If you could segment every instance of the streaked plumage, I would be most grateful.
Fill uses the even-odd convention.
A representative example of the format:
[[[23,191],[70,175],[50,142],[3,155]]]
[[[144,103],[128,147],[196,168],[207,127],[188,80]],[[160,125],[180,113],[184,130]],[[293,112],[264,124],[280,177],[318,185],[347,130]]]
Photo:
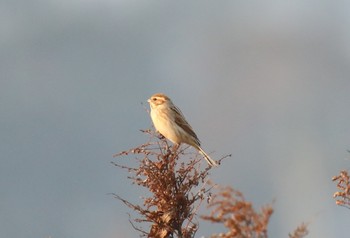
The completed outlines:
[[[157,131],[163,135],[166,138],[175,144],[180,145],[181,143],[185,143],[192,146],[198,150],[204,157],[207,161],[209,165],[214,166],[218,166],[217,162],[211,159],[204,151],[200,146],[200,141],[194,131],[190,125],[186,120],[180,109],[175,106],[170,99],[170,98],[163,94],[159,93],[153,95],[148,101],[150,105],[151,110],[150,114],[154,125]]]

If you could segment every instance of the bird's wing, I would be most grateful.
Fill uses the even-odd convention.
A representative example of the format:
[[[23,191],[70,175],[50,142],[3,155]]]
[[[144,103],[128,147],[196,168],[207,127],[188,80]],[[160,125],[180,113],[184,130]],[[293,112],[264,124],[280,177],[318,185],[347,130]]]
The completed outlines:
[[[174,105],[172,109],[173,109],[175,113],[175,123],[180,126],[183,130],[194,138],[198,144],[199,145],[200,145],[200,141],[197,136],[196,134],[190,125],[186,120],[184,116],[179,108],[175,106]]]

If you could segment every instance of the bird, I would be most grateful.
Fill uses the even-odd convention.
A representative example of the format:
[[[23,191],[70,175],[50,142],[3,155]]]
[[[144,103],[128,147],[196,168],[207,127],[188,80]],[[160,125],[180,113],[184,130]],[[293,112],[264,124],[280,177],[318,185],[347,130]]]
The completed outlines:
[[[195,148],[199,153],[203,155],[209,165],[215,167],[219,165],[215,160],[211,159],[209,155],[201,148],[201,143],[196,134],[190,125],[186,120],[179,108],[175,106],[169,97],[162,93],[156,93],[147,100],[150,105],[150,115],[155,128],[158,132],[177,146],[183,143],[187,144]]]

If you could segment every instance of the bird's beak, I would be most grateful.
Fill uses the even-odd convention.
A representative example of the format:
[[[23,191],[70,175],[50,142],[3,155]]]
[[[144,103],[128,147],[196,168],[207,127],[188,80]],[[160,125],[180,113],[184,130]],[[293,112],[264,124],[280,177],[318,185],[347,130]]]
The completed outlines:
[[[147,102],[150,103],[151,101],[151,99],[148,99]]]

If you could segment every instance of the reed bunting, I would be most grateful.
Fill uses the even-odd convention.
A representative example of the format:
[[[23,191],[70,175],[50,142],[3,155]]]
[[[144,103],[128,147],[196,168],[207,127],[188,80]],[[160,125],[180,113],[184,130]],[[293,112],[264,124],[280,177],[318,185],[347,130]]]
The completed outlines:
[[[184,143],[194,147],[196,149],[202,154],[210,166],[218,166],[218,164],[215,160],[211,159],[207,153],[202,149],[200,145],[200,141],[180,110],[174,105],[170,98],[163,94],[159,93],[153,95],[148,101],[150,105],[151,111],[150,115],[156,130],[166,138],[178,146],[182,143]]]

